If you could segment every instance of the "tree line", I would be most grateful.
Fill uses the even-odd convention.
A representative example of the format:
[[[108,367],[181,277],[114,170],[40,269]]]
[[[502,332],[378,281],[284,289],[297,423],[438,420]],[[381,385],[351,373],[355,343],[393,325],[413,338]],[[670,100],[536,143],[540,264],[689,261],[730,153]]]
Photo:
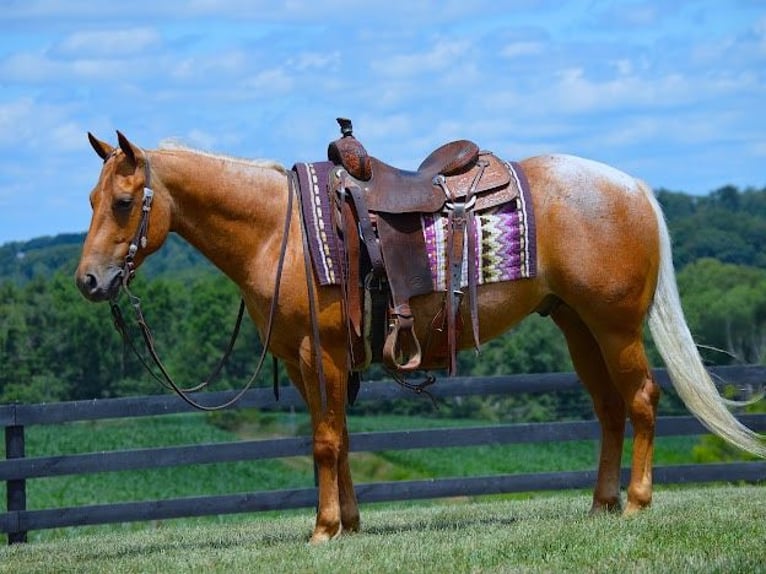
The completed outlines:
[[[28,403],[136,395],[166,392],[145,370],[113,328],[109,306],[87,303],[74,286],[73,275],[84,235],[76,234],[0,246],[0,404],[16,401]],[[689,324],[706,360],[711,364],[762,363],[766,360],[766,190],[724,187],[702,198],[665,190],[657,191],[671,229],[679,286]],[[132,288],[140,297],[159,352],[174,377],[185,386],[195,385],[212,370],[225,348],[235,319],[239,298],[236,286],[216,271],[199,254],[175,236],[158,254],[148,260]],[[486,344],[478,357],[472,352],[460,353],[460,374],[487,375],[572,370],[565,342],[551,320],[535,316],[524,321],[510,333]],[[489,418],[542,419],[565,408],[575,417],[592,412],[586,396],[558,397],[515,397],[454,404],[441,414],[453,416],[476,414]],[[238,388],[249,378],[262,346],[253,326],[245,320],[236,348],[214,389]],[[404,412],[433,410],[427,400],[389,407]],[[385,375],[378,366],[364,376],[372,381]],[[259,384],[271,385],[270,361]],[[133,321],[129,305],[122,308],[129,323]],[[662,364],[648,341],[655,365]],[[139,333],[133,332],[137,347],[143,347]],[[279,370],[280,381],[288,385],[284,372]]]

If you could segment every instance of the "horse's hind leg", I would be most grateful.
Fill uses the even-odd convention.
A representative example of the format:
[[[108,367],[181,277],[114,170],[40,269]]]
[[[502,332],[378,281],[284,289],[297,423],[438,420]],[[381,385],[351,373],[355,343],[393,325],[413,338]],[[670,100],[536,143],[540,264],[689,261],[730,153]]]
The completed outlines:
[[[611,378],[624,400],[633,429],[633,444],[630,480],[628,488],[628,502],[624,512],[628,514],[649,506],[652,500],[652,471],[655,429],[658,403],[660,396],[660,388],[654,379],[643,345],[641,323],[631,330],[625,325],[615,327],[597,336]]]
[[[589,329],[575,312],[565,304],[560,304],[551,316],[565,336],[576,372],[591,396],[595,412],[601,424],[601,436],[597,480],[594,490],[591,513],[621,510],[620,491],[620,468],[625,429],[626,411],[624,400],[613,384],[599,346]]]

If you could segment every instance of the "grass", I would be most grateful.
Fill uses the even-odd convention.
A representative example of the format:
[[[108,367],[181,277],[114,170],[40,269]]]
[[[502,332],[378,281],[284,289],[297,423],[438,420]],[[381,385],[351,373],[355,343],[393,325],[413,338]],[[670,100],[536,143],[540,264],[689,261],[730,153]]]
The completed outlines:
[[[115,573],[154,572],[352,572],[356,573],[547,572],[610,572],[766,573],[766,497],[762,486],[708,486],[699,488],[657,489],[654,508],[629,518],[610,515],[586,517],[590,495],[579,493],[537,496],[527,500],[490,499],[391,505],[384,508],[363,507],[363,531],[315,548],[305,543],[312,525],[309,513],[285,516],[253,516],[244,523],[187,525],[174,522],[135,532],[99,532],[58,540],[0,548],[0,572]]]
[[[188,496],[225,494],[248,491],[309,487],[313,485],[313,464],[308,456],[282,459],[175,467],[150,470],[43,478],[28,481],[28,509],[35,509]],[[27,456],[94,452],[186,444],[199,444],[307,433],[306,415],[285,413],[262,416],[259,422],[245,425],[235,433],[206,424],[204,415],[195,414],[145,418],[93,421],[55,426],[33,426],[27,430]],[[461,476],[588,469],[595,467],[596,447],[593,441],[569,441],[569,442],[387,451],[379,453],[351,453],[352,472],[357,482],[416,479],[444,476]],[[436,419],[401,416],[383,417],[356,417],[350,420],[350,429],[359,431],[477,425],[480,421]],[[657,440],[657,464],[692,462],[691,453],[696,437],[665,437]],[[628,460],[630,443],[624,458]]]
[[[152,470],[78,475],[28,480],[27,508],[37,509],[244,492],[250,491],[309,487],[313,485],[313,465],[308,456],[272,460],[177,467]],[[32,426],[27,431],[27,456],[34,456],[188,444],[197,444],[307,433],[307,415],[298,413],[259,413],[232,432],[210,425],[204,414],[189,414],[146,418],[93,421],[49,427]],[[352,472],[357,483],[415,479],[445,476],[461,476],[591,469],[596,465],[596,446],[593,441],[571,441],[556,443],[481,446],[449,449],[440,448],[351,454]],[[361,431],[479,425],[482,421],[435,419],[406,416],[352,417],[349,424],[352,431]],[[117,525],[91,526],[34,531],[29,534],[30,542],[35,543],[112,531],[122,533],[153,529],[157,523],[142,522]],[[656,464],[676,464],[694,462],[691,454],[696,437],[659,437],[657,443]],[[254,515],[173,520],[180,525],[251,523]],[[301,509],[286,514],[304,518],[313,516],[311,509]],[[505,498],[526,499],[529,494],[517,494]],[[624,460],[629,460],[630,446],[628,441]],[[4,494],[5,484],[1,483],[0,495]],[[285,513],[270,513],[265,516],[279,516]]]

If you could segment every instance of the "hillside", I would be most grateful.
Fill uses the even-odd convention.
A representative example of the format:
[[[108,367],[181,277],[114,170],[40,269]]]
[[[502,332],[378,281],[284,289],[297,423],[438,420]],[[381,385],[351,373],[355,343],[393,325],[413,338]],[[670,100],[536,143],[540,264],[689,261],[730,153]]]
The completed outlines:
[[[79,233],[36,238],[25,242],[11,242],[0,246],[0,281],[6,280],[21,284],[38,277],[50,276],[57,273],[72,275],[75,271],[85,237],[85,233]],[[168,274],[193,276],[213,269],[212,265],[197,251],[175,234],[171,234],[164,246],[148,260],[142,270],[142,275],[149,277],[156,277]]]
[[[674,242],[674,260],[679,270],[699,258],[715,258],[722,262],[757,267],[766,269],[766,187],[760,189],[750,188],[743,191],[728,185],[705,196],[696,196],[661,189],[656,193],[665,212]],[[48,276],[60,272],[67,274],[73,273],[78,260],[85,233],[36,238],[23,242],[11,242],[0,246],[0,281],[8,280],[21,284],[35,277]],[[150,278],[169,274],[187,276],[193,276],[213,268],[195,249],[176,236],[172,234],[164,247],[147,261],[142,274]]]

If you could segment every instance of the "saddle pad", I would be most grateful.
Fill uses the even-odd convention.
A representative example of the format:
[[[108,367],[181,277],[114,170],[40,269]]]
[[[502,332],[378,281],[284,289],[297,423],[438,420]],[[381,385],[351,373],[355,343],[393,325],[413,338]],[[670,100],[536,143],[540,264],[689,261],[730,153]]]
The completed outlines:
[[[478,285],[529,278],[536,276],[536,242],[534,217],[528,183],[519,165],[514,162],[505,162],[520,192],[516,199],[500,206],[476,213],[476,232],[478,239],[474,256],[477,262]],[[446,239],[448,218],[440,213],[420,215],[434,286],[437,291],[447,291]],[[468,266],[467,257],[463,259],[462,288],[468,284]],[[468,253],[467,234],[464,247]]]
[[[507,281],[534,277],[536,273],[536,247],[534,218],[528,184],[520,167],[514,162],[506,162],[521,192],[515,200],[495,208],[477,213],[476,228],[479,240],[475,243],[479,284]],[[339,239],[333,222],[329,192],[329,173],[333,166],[331,162],[299,163],[292,166],[298,177],[303,218],[315,272],[320,285],[339,285],[341,281],[341,251]],[[446,291],[446,265],[445,242],[447,218],[441,214],[423,214],[421,218],[424,237],[427,248],[433,282],[437,291]],[[468,278],[466,258],[462,275],[465,286]]]
[[[292,169],[298,175],[299,188],[304,226],[304,230],[308,235],[308,242],[317,279],[321,286],[341,284],[341,270],[340,245],[333,220],[329,192],[329,172],[335,166],[331,161],[310,163],[296,163]]]

